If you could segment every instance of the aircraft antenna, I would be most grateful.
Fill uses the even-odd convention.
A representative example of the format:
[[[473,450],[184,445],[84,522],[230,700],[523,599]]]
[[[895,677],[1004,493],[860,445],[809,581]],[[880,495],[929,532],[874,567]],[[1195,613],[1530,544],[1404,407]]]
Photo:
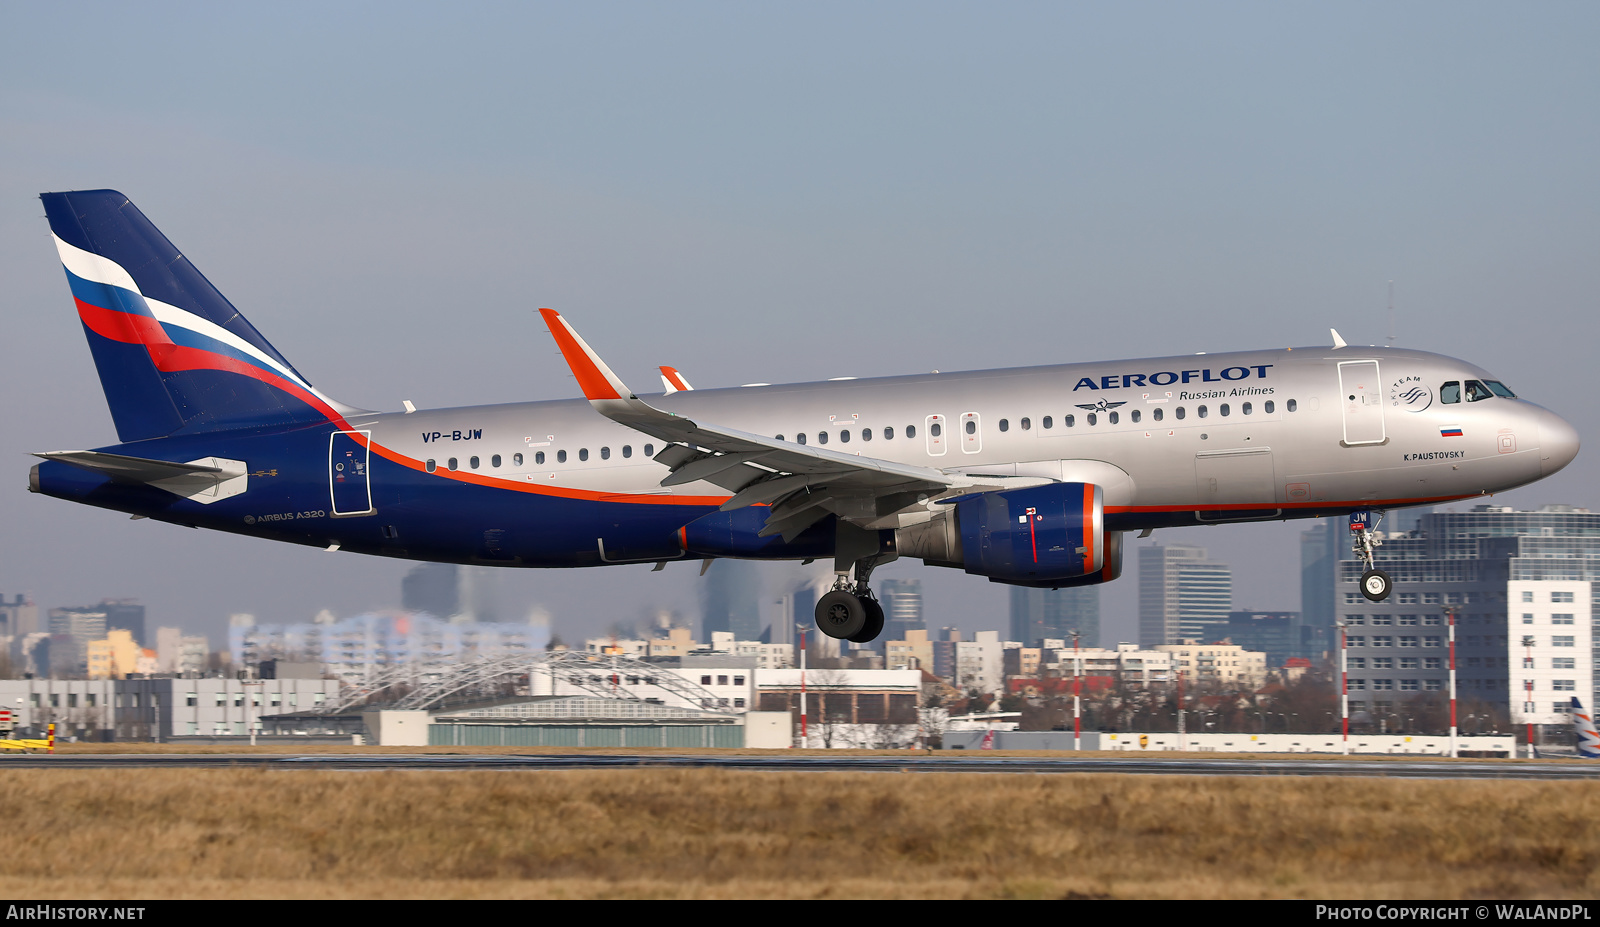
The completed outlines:
[[[1388,329],[1387,342],[1389,347],[1393,347],[1396,341],[1393,293],[1393,280],[1388,281]]]

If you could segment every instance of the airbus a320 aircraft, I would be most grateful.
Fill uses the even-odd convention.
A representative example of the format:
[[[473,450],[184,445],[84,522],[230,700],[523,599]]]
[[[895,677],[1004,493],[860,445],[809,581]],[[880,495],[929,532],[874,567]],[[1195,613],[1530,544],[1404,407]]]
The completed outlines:
[[[663,368],[664,395],[636,396],[557,312],[540,310],[586,399],[382,413],[345,406],[315,389],[121,193],[100,189],[41,196],[121,443],[95,449],[47,452],[29,475],[34,492],[182,525],[380,556],[508,567],[572,567],[719,558],[833,560],[835,587],[817,602],[817,626],[831,636],[865,643],[880,634],[884,616],[868,585],[873,568],[903,556],[1012,584],[1055,588],[1108,582],[1121,574],[1124,534],[1175,526],[1350,515],[1355,548],[1369,566],[1361,588],[1374,601],[1388,596],[1389,578],[1372,567],[1372,511],[1472,497],[1526,484],[1564,468],[1580,449],[1574,427],[1470,363],[1420,351],[1350,346],[1314,347],[724,389],[691,389],[676,369]]]

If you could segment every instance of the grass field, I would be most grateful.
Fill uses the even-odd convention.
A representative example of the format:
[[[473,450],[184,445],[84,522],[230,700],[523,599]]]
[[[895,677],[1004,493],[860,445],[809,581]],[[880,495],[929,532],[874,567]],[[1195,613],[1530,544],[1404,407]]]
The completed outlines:
[[[80,898],[860,897],[865,898],[1183,897],[1188,898],[1591,898],[1600,893],[1600,834],[1589,819],[1600,800],[1600,783],[1572,782],[775,772],[705,770],[501,771],[283,771],[240,768],[212,770],[0,770],[0,813],[12,825],[0,872],[0,890],[15,899]]]

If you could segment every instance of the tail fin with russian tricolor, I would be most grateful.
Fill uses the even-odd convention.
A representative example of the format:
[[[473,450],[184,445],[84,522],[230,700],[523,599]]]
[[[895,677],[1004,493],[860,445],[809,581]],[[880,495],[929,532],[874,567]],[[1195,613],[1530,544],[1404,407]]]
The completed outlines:
[[[1571,714],[1573,721],[1577,753],[1580,758],[1600,759],[1600,734],[1597,730],[1591,714],[1584,709],[1578,698],[1572,697]]]
[[[323,396],[287,361],[124,195],[110,189],[41,194],[55,244],[62,261],[120,440],[127,442],[172,435],[256,426],[277,426],[333,420],[352,410]]]

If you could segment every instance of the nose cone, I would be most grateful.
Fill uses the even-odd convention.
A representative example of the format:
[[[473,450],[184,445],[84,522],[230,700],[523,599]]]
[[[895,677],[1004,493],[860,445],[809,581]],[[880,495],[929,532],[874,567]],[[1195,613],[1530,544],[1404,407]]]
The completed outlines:
[[[1550,411],[1541,409],[1540,423],[1541,475],[1546,476],[1556,473],[1570,463],[1579,451],[1581,443],[1576,429],[1564,419]]]

